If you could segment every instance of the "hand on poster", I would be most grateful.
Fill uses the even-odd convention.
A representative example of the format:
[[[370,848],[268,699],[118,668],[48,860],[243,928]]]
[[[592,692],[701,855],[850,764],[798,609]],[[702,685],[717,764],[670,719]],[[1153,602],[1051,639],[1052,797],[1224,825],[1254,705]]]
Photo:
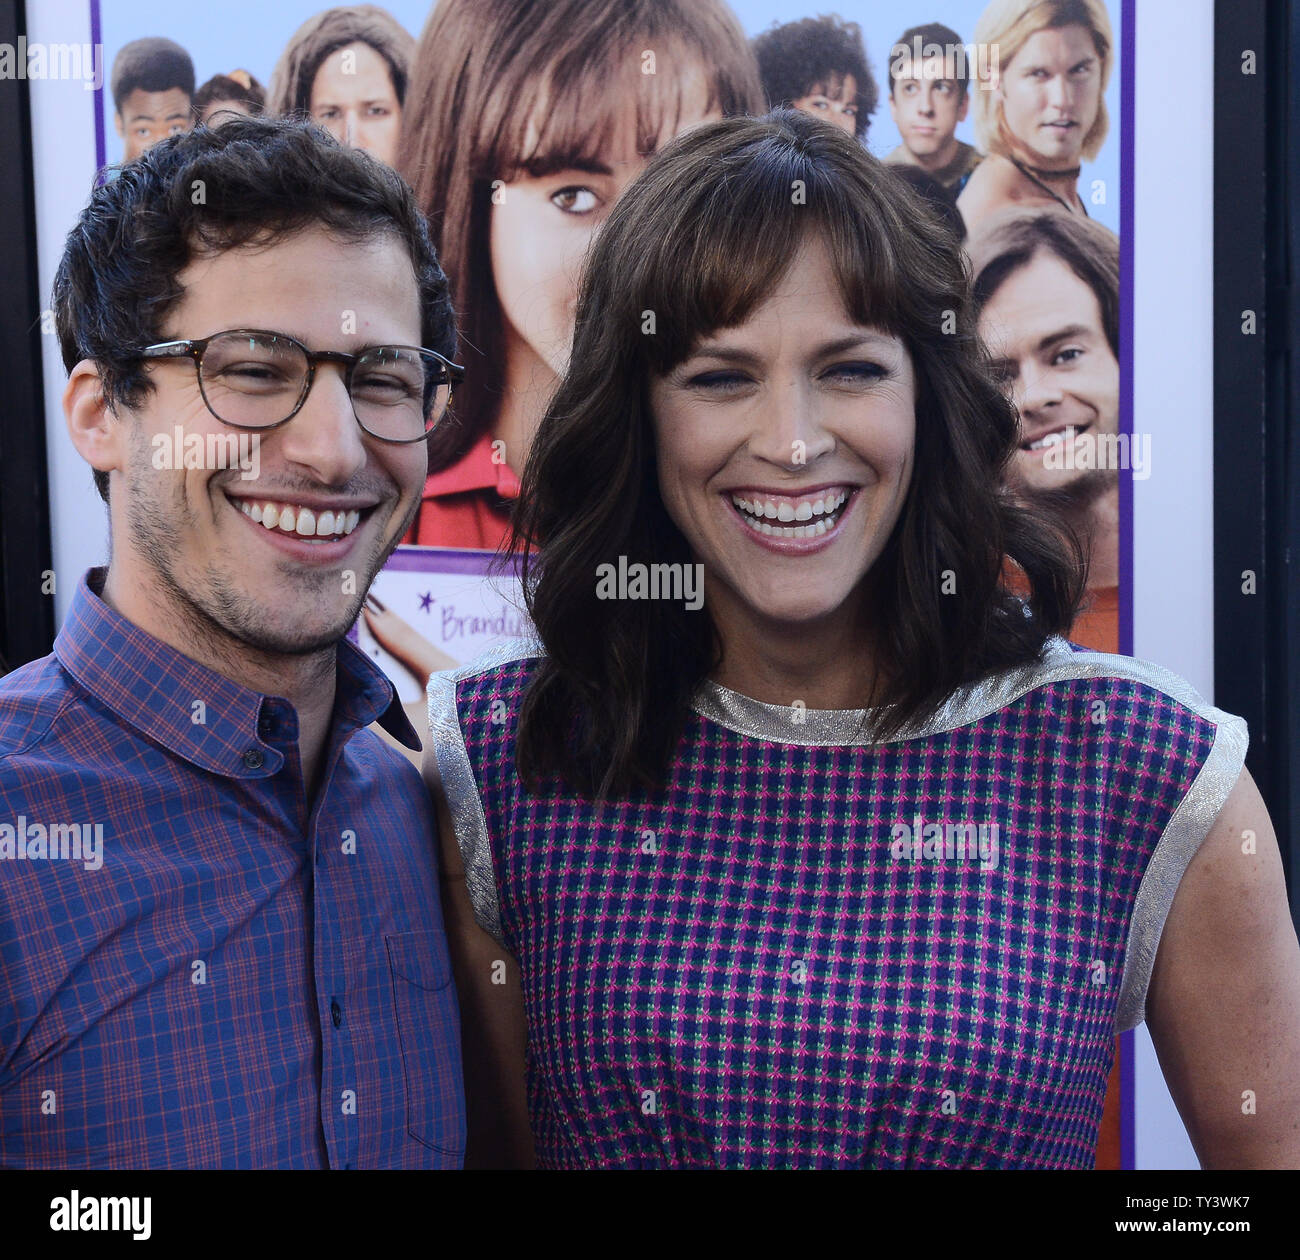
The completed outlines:
[[[356,643],[387,672],[402,702],[421,706],[430,674],[466,663],[500,640],[528,634],[528,622],[513,572],[490,573],[491,552],[400,546],[374,581],[355,629]]]
[[[427,680],[431,674],[454,666],[459,663],[456,659],[438,648],[404,619],[381,603],[372,592],[367,597],[363,612],[366,623],[378,644],[410,672],[417,681]]]

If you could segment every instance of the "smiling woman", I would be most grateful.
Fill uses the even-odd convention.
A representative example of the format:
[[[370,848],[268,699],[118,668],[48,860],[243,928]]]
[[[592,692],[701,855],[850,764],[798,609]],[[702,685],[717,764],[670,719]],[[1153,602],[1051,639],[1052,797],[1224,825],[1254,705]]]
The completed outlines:
[[[1225,1053],[1296,1097],[1294,1025],[1271,1035],[1260,1011],[1300,1012],[1300,967],[1270,825],[1243,767],[1246,728],[1158,665],[1088,651],[1061,638],[1080,595],[1082,560],[1049,521],[997,488],[1019,430],[976,342],[967,276],[954,242],[850,136],[796,111],[705,124],[668,145],[613,209],[584,268],[570,366],[543,419],[523,483],[516,541],[525,543],[524,590],[541,642],[511,645],[431,682],[428,773],[441,812],[449,923],[465,1020],[472,1159],[562,1166],[1091,1167],[1116,1033],[1148,1018],[1185,1118],[1206,1162],[1268,1163],[1298,1154],[1282,1115],[1266,1134],[1230,1114],[1214,1074]],[[670,584],[612,589],[609,572],[702,567],[703,608],[675,598]],[[1252,930],[1276,942],[1247,1012],[1217,951],[1246,968]],[[1243,826],[1266,837],[1265,854],[1218,887]],[[1000,581],[1006,555],[1027,575],[1025,603]]]
[[[708,118],[759,111],[763,104],[756,63],[737,20],[722,0],[510,0],[442,0],[430,15],[413,62],[409,121],[403,132],[398,164],[429,216],[432,235],[460,314],[467,378],[449,421],[430,443],[430,474],[413,540],[425,545],[494,548],[508,535],[510,511],[538,422],[568,360],[581,259],[618,198],[656,150],[681,131]]]

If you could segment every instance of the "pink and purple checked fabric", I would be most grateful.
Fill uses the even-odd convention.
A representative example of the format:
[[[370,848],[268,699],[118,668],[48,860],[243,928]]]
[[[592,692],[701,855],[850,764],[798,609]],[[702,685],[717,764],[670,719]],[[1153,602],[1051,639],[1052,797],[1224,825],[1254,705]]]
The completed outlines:
[[[538,1160],[549,1167],[1091,1168],[1116,1031],[1141,1022],[1156,946],[1179,879],[1242,769],[1247,739],[1244,721],[1208,705],[1182,678],[1142,661],[1088,651],[1055,639],[1037,662],[964,688],[926,728],[881,745],[861,738],[861,714],[766,706],[710,683],[701,690],[662,792],[596,808],[551,784],[539,797],[525,794],[514,770],[514,723],[533,660],[510,647],[431,683],[431,717],[479,921],[520,961],[529,1031],[528,1088]]]

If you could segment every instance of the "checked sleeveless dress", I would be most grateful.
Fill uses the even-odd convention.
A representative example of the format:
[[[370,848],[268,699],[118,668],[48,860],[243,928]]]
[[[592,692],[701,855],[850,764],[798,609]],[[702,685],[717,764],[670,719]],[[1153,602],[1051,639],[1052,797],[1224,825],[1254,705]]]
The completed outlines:
[[[766,705],[709,682],[699,690],[663,790],[596,807],[549,783],[538,796],[525,793],[514,769],[514,724],[540,645],[511,642],[429,683],[431,729],[478,923],[520,962],[526,1020],[529,1111],[539,1163],[545,1167],[1092,1168],[1115,1034],[1141,1023],[1159,939],[1181,877],[1240,774],[1248,741],[1245,721],[1210,706],[1184,679],[1145,661],[1094,652],[1054,637],[1037,660],[958,690],[931,721],[880,744],[862,736],[862,713]]]

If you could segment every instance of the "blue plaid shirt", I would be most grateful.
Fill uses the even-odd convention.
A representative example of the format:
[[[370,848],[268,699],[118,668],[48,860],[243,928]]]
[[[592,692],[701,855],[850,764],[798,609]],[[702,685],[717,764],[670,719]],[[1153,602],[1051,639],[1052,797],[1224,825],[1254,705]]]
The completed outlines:
[[[83,578],[52,654],[0,679],[0,1166],[33,1168],[224,1167],[460,1167],[466,1142],[458,1013],[438,895],[434,818],[421,778],[410,763],[364,727],[377,720],[408,748],[420,745],[383,674],[347,641],[339,645],[335,707],[315,803],[308,801],[298,763],[296,714],[289,702],[246,689],[151,637],[106,606]]]

